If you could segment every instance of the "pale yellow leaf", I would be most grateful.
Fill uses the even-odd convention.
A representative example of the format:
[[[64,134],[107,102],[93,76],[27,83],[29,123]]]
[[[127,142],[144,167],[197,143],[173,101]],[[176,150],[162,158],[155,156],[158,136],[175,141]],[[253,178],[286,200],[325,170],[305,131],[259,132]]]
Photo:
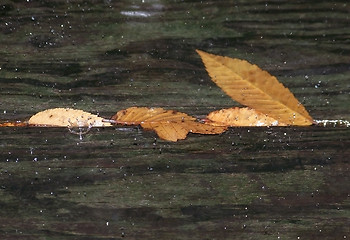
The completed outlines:
[[[28,122],[31,125],[53,127],[100,127],[111,126],[111,124],[103,121],[103,118],[93,114],[79,110],[67,108],[55,108],[53,109],[49,109],[39,112],[31,117]]]
[[[237,126],[286,126],[286,124],[280,122],[275,119],[268,116],[253,109],[248,108],[244,108],[234,107],[235,108],[223,109],[209,113],[207,117],[213,124],[232,126],[230,127]]]

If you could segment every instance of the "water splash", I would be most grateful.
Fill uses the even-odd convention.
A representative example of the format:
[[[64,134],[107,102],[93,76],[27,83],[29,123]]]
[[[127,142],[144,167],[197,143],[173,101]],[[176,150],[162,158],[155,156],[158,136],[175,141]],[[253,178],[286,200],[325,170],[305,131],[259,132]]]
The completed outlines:
[[[333,127],[337,126],[341,125],[339,126],[344,126],[348,127],[350,126],[350,122],[346,120],[315,120],[315,123],[318,125],[323,125],[325,127],[331,125],[333,125]]]

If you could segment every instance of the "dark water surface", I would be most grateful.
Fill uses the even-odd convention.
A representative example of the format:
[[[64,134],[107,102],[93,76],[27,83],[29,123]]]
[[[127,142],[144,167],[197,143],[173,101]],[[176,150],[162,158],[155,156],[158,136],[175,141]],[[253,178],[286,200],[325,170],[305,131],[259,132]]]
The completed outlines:
[[[93,129],[81,137],[61,128],[0,128],[0,239],[313,239],[345,239],[350,237],[350,188],[349,161],[350,131],[347,126],[326,126],[259,128],[233,128],[221,135],[211,136],[189,135],[186,140],[172,143],[161,140],[153,133],[134,127],[124,127]],[[134,106],[162,107],[177,110],[201,117],[214,110],[237,105],[211,82],[195,50],[200,49],[216,54],[245,59],[269,71],[288,87],[316,119],[350,119],[349,95],[350,79],[350,4],[346,1],[211,1],[163,1],[159,0],[119,1],[15,1],[5,0],[0,2],[0,120],[26,119],[38,111],[56,107],[72,107],[109,117],[119,110]]]

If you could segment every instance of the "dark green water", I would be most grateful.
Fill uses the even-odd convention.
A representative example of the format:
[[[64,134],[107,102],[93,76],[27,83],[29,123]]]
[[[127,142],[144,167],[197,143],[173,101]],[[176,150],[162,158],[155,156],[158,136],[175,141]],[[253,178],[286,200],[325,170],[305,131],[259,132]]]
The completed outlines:
[[[155,134],[135,127],[124,127],[93,129],[81,138],[65,129],[55,128],[0,128],[0,239],[274,239],[349,239],[350,214],[349,209],[350,186],[349,171],[349,156],[350,130],[345,126],[327,126],[264,128],[233,128],[221,135],[211,136],[189,135],[186,140],[175,143],[159,140]],[[345,1],[310,1],[306,3],[282,1],[32,1],[6,1],[0,2],[0,120],[26,119],[38,111],[55,107],[72,107],[109,117],[119,110],[134,106],[151,106],[177,110],[201,117],[214,110],[237,105],[211,82],[195,49],[200,49],[216,54],[245,59],[260,66],[274,75],[295,94],[315,119],[350,119],[349,94],[350,67],[349,20],[350,5]]]

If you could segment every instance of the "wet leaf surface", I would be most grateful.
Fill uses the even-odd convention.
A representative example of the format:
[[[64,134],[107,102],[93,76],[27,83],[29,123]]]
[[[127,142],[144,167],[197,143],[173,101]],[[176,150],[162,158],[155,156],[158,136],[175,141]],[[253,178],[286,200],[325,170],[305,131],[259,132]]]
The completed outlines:
[[[134,125],[139,125],[143,128],[149,130],[154,130],[160,138],[166,140],[175,142],[179,140],[185,139],[188,133],[209,134],[220,134],[227,130],[227,126],[221,126],[211,125],[210,123],[206,124],[200,122],[195,118],[183,113],[172,110],[166,110],[162,108],[133,107],[120,111],[110,118],[115,121],[115,124]]]
[[[279,122],[289,125],[311,125],[313,120],[304,107],[294,96],[291,92],[278,81],[277,78],[271,75],[257,66],[241,59],[225,57],[211,54],[198,50],[196,50],[201,57],[206,69],[214,82],[227,94],[233,99],[244,105],[249,107],[277,120]]]
[[[52,109],[48,109],[35,114],[29,118],[28,123],[30,125],[48,127],[66,127],[70,128],[75,127],[104,127],[111,126],[111,124],[103,121],[103,118],[93,114],[81,110],[66,108],[56,108]]]
[[[244,108],[234,107],[236,108],[223,109],[209,113],[207,119],[211,121],[212,124],[225,125],[234,127],[245,126],[286,126],[286,124],[280,122],[275,119],[268,116],[253,109],[248,108]]]

